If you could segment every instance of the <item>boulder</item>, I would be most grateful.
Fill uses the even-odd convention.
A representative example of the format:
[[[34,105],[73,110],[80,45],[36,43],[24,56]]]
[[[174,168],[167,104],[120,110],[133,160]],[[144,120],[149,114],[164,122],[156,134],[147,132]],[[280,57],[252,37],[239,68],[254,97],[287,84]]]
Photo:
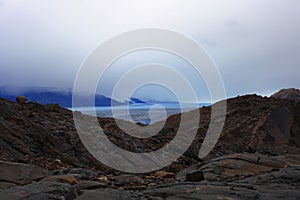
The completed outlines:
[[[16,99],[17,102],[20,103],[25,104],[27,100],[28,99],[24,96],[17,96]]]
[[[192,182],[197,182],[202,181],[204,180],[204,176],[203,172],[199,170],[194,170],[196,171],[191,171],[186,174],[186,180]]]

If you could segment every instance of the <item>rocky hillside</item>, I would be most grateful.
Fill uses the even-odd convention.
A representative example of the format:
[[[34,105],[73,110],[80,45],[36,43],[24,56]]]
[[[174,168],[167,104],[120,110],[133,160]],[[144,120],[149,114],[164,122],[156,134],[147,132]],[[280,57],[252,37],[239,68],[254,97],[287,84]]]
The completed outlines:
[[[228,104],[225,125],[221,136],[211,156],[214,157],[226,154],[241,152],[259,152],[265,154],[274,154],[294,153],[299,151],[300,145],[300,103],[288,100],[280,100],[271,98],[267,98],[255,95],[248,95],[240,97],[228,99],[227,104]],[[203,108],[202,113],[209,112],[210,108]],[[200,129],[206,125],[202,120],[200,124]]]
[[[286,99],[265,98],[255,95],[247,95],[227,100],[227,111],[225,125],[220,138],[213,151],[203,161],[197,157],[200,147],[209,125],[211,113],[211,106],[190,112],[200,112],[201,116],[197,135],[193,143],[186,153],[174,163],[160,171],[140,175],[126,174],[107,168],[90,155],[81,142],[78,136],[74,125],[72,112],[57,105],[42,105],[33,102],[22,104],[0,98],[0,188],[6,188],[0,192],[0,199],[93,199],[100,195],[104,199],[164,199],[168,197],[178,199],[219,199],[262,199],[288,197],[292,199],[300,198],[299,190],[300,180],[300,102]],[[161,148],[175,136],[180,122],[180,114],[169,117],[163,129],[156,135],[145,139],[133,137],[121,131],[116,125],[113,119],[105,118],[98,119],[108,138],[114,143],[125,149],[135,152],[147,152]],[[90,120],[89,116],[82,115],[88,125]]]
[[[79,138],[75,129],[73,119],[72,112],[57,105],[42,105],[33,102],[21,104],[2,99],[0,101],[0,155],[2,160],[17,161],[28,163],[35,163],[42,166],[51,168],[53,166],[47,166],[46,160],[53,161],[58,158],[67,166],[87,166],[91,165],[95,166],[97,163],[93,157],[86,151]],[[233,153],[250,152],[258,152],[268,154],[278,154],[299,152],[300,144],[300,106],[297,102],[286,100],[278,100],[271,98],[265,98],[254,95],[249,95],[227,100],[228,109],[224,128],[220,139],[215,148],[207,158],[208,159]],[[180,120],[180,115],[175,115],[170,117],[162,130],[156,135],[150,138],[142,139],[135,138],[123,132],[118,128],[113,119],[106,118],[99,118],[99,122],[103,127],[106,134],[114,143],[131,151],[138,152],[146,152],[161,148],[175,136]],[[210,115],[211,107],[208,107],[200,109],[201,118],[197,136],[195,141],[187,153],[189,159],[197,157],[200,146],[208,128],[210,120]],[[85,116],[87,123],[89,122],[89,117]]]
[[[300,90],[298,89],[292,88],[288,88],[290,89],[283,89],[276,93],[271,96],[271,97],[279,99],[295,99],[293,100],[298,99],[299,101],[300,97]]]

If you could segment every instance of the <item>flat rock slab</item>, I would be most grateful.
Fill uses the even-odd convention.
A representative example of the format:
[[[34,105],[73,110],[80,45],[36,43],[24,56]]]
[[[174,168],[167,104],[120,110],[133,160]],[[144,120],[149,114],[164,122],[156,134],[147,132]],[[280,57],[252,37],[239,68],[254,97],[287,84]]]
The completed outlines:
[[[243,199],[257,199],[259,196],[259,192],[245,188],[241,186],[232,187],[229,185],[208,185],[201,183],[187,184],[189,183],[184,183],[176,185],[167,187],[163,187],[146,191],[142,193],[153,198],[155,197],[160,198],[171,200],[175,200],[196,199],[202,200],[212,199],[216,200],[218,199],[222,200],[229,199],[234,199],[238,200]]]
[[[1,191],[0,194],[0,200],[33,200],[58,200],[62,199],[69,200],[75,199],[77,195],[74,189],[68,184],[56,182],[40,182],[38,183],[30,184],[23,186],[19,186],[10,188],[6,190]]]
[[[102,200],[128,200],[133,199],[135,200],[142,199],[142,195],[135,194],[132,192],[127,191],[123,190],[109,189],[100,189],[96,190],[92,190],[86,191],[75,200],[79,200]]]
[[[113,178],[115,183],[114,184],[118,186],[122,186],[130,184],[141,184],[145,181],[143,179],[137,176],[133,175],[128,175],[124,174],[124,175],[117,176]]]
[[[105,183],[96,181],[82,181],[78,183],[72,186],[72,187],[78,191],[85,190],[89,190],[102,188],[106,188],[109,186]]]
[[[41,181],[54,181],[64,183],[72,184],[72,185],[77,183],[77,181],[74,176],[70,175],[56,175],[52,176],[49,176],[42,179]]]
[[[281,168],[285,168],[290,166],[300,166],[300,155],[292,155],[272,156],[268,156],[257,154],[242,153],[240,154],[234,154],[220,157],[207,162],[200,163],[183,170],[177,174],[176,179],[179,181],[191,181],[195,180],[204,181],[202,180],[211,181],[236,181],[244,179],[249,177],[280,170]],[[197,179],[193,177],[193,174],[197,174],[198,171],[200,175],[202,172],[205,177],[202,179]]]
[[[0,178],[1,182],[0,186],[2,186],[2,188],[6,188],[6,186],[10,186],[10,184],[5,184],[5,182],[11,183],[13,184],[22,185],[30,183],[33,181],[38,180],[46,176],[47,176],[48,172],[39,167],[27,164],[10,162],[0,161]]]

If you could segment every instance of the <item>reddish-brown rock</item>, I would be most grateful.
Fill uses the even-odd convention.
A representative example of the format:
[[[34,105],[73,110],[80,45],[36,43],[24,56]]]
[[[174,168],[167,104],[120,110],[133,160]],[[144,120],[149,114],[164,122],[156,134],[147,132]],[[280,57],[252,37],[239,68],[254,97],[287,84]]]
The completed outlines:
[[[28,99],[24,96],[17,96],[16,99],[17,102],[20,103],[25,104],[27,100]]]

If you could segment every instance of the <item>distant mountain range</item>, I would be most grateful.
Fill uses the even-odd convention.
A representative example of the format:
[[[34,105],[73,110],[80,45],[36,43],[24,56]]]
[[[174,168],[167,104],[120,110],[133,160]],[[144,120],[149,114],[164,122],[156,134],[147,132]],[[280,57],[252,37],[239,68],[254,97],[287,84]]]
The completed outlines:
[[[7,86],[0,86],[0,97],[15,101],[16,96],[25,96],[30,101],[37,102],[41,104],[58,104],[63,107],[72,107],[72,89],[65,89],[46,87],[29,87]],[[121,105],[137,103],[146,103],[138,98],[131,98],[122,102],[115,100],[100,94],[95,94],[95,106],[102,106]],[[93,94],[89,94],[80,96],[80,100],[77,106],[87,106],[87,99]]]
[[[141,100],[137,98],[131,97],[129,100],[130,103],[146,103],[146,102]]]

